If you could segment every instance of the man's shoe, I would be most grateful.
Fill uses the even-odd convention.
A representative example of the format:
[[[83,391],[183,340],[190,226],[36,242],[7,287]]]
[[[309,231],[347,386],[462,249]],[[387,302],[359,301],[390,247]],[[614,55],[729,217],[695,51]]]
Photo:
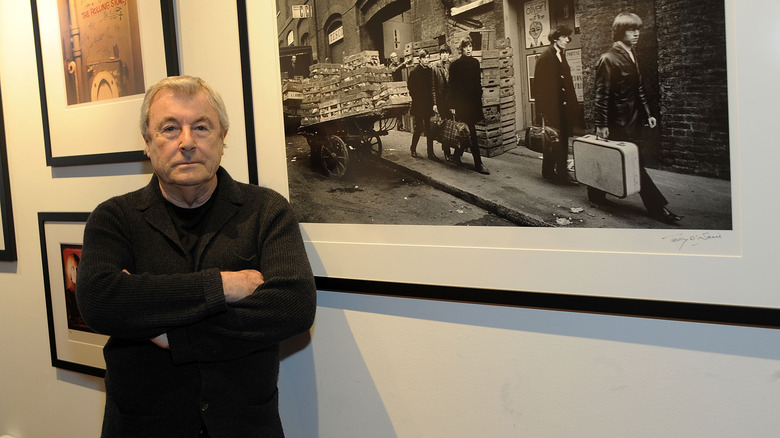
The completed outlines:
[[[462,160],[461,162],[461,157],[457,155],[453,155],[452,158],[452,162],[458,165],[463,165]]]
[[[602,206],[613,206],[614,202],[611,201],[606,198],[606,195],[597,196],[591,195],[589,192],[588,198],[591,203]]]
[[[664,223],[672,225],[675,224],[683,218],[675,214],[666,208],[664,207],[659,211],[653,214],[652,213],[652,217]]]
[[[418,157],[418,155],[416,151],[414,150],[410,150],[411,157],[416,158]]]
[[[428,154],[428,159],[435,162],[440,162],[440,159],[433,154]]]
[[[567,174],[557,177],[556,180],[557,183],[563,185],[568,185],[575,186],[579,185],[578,181],[571,175],[567,173]]]
[[[480,166],[475,166],[475,171],[485,175],[489,175],[490,173],[488,169],[483,165],[478,165]]]

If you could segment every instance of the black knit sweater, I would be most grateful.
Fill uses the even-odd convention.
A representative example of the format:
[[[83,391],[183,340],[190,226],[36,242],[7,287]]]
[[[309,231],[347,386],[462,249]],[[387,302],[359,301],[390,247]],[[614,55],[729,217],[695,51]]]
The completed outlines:
[[[112,336],[105,348],[107,398],[103,437],[141,436],[154,437],[196,436],[202,420],[214,436],[281,436],[276,394],[278,342],[309,329],[315,314],[315,286],[297,223],[288,202],[274,190],[236,182],[220,167],[212,212],[197,248],[194,271],[168,213],[156,177],[143,189],[110,199],[97,207],[87,221],[77,287],[77,301],[85,321],[93,330]],[[252,295],[230,305],[224,300],[220,270],[258,269],[266,280]],[[171,350],[159,349],[150,339],[167,332]]]

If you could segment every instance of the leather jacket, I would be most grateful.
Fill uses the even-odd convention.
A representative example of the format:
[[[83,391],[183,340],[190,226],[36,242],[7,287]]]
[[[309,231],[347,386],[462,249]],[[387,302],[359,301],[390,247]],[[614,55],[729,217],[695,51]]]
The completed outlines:
[[[610,138],[626,137],[626,139],[637,138],[640,134],[643,123],[651,115],[650,110],[639,70],[626,51],[619,43],[615,42],[609,50],[600,56],[596,66],[595,93],[595,127],[608,127],[610,131]]]

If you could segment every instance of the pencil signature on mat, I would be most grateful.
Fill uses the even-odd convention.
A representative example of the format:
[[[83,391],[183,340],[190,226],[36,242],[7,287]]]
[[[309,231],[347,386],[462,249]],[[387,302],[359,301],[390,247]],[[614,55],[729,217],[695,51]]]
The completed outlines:
[[[701,233],[694,233],[690,234],[680,233],[663,237],[662,239],[678,246],[678,250],[682,250],[686,246],[696,246],[708,241],[722,239],[723,237],[722,233],[714,232],[705,232]]]

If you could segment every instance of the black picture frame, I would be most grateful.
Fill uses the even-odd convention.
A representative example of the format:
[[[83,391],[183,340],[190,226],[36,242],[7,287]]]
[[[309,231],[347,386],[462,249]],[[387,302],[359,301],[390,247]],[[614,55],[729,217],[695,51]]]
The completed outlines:
[[[11,196],[5,133],[4,117],[2,103],[2,92],[0,88],[0,221],[2,228],[2,247],[0,247],[0,261],[17,261],[17,256],[16,245]]]
[[[259,179],[257,166],[256,133],[255,129],[251,69],[249,49],[248,22],[246,0],[237,0],[237,12],[240,56],[241,62],[243,99],[244,105],[244,114],[246,137],[248,171],[249,183],[257,185],[259,183]]]
[[[142,161],[146,160],[143,148],[118,150],[95,153],[84,153],[78,152],[63,154],[55,152],[53,147],[55,134],[61,134],[51,123],[57,118],[47,97],[47,73],[52,79],[62,73],[53,71],[48,73],[44,67],[44,56],[43,45],[47,43],[42,40],[39,4],[48,0],[30,0],[31,4],[41,107],[43,123],[44,139],[47,165],[52,167]],[[159,14],[162,20],[162,30],[159,46],[160,52],[164,58],[164,71],[154,77],[146,77],[145,81],[147,85],[155,82],[165,76],[171,76],[178,75],[180,70],[179,65],[173,0],[159,0]],[[137,105],[132,104],[133,113],[122,114],[133,131],[137,136]],[[94,138],[95,142],[106,142],[117,141],[103,138]],[[77,130],[77,128],[68,126],[68,129]],[[95,113],[103,110],[97,107]],[[115,145],[107,145],[108,149]]]
[[[63,258],[64,251],[82,245],[83,228],[90,213],[82,212],[39,212],[38,218],[46,307],[50,346],[51,362],[54,367],[99,377],[105,377],[105,365],[102,355],[102,349],[109,337],[92,332],[73,328],[69,321],[74,310],[69,308]]]
[[[774,300],[762,299],[744,300],[734,294],[710,299],[707,291],[727,288],[738,279],[748,279],[752,270],[742,261],[741,233],[738,226],[721,234],[682,230],[637,232],[620,230],[584,231],[577,235],[567,232],[561,240],[550,230],[533,229],[533,235],[524,233],[526,246],[512,246],[504,234],[472,232],[479,240],[446,240],[451,236],[431,227],[384,227],[365,229],[353,224],[302,224],[304,239],[314,272],[318,290],[371,295],[383,295],[417,299],[464,302],[482,305],[495,305],[720,324],[780,328],[780,308],[762,304]],[[280,34],[269,37],[263,26],[272,6],[260,6],[249,3],[249,34],[253,48],[251,61],[266,60],[260,56],[278,55]],[[590,246],[592,241],[607,242],[635,242],[650,246],[643,250],[627,247],[603,248]],[[274,167],[281,163],[259,163],[261,178],[270,181],[278,180]],[[708,244],[723,241],[724,245],[711,252],[690,248],[698,242]],[[257,145],[259,155],[271,154],[280,143]],[[639,267],[653,273],[642,277],[629,275]],[[566,247],[547,246],[547,241],[566,241]],[[588,287],[563,279],[589,279]],[[547,274],[556,265],[565,267],[564,271]],[[469,260],[470,264],[460,263],[453,270],[453,260]],[[405,231],[399,239],[389,231],[401,230]],[[270,185],[284,193],[284,185]],[[276,120],[281,124],[283,116],[279,113]],[[583,233],[586,238],[573,244]],[[483,237],[494,239],[488,245]],[[535,247],[537,240],[545,242]]]

